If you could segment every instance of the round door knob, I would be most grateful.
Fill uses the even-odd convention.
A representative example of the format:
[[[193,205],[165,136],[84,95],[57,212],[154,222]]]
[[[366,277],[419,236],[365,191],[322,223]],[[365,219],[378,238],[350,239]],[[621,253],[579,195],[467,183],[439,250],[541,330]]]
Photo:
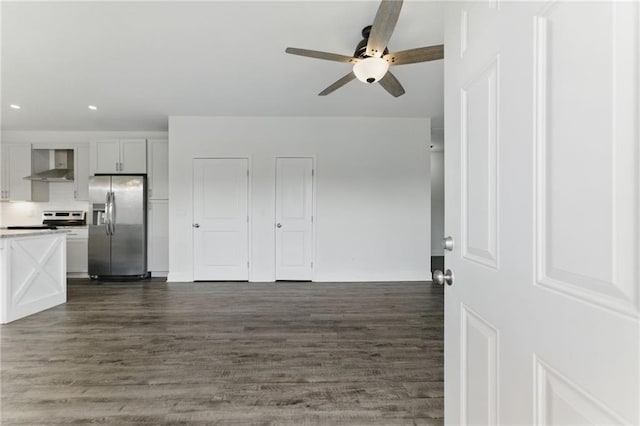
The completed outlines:
[[[276,227],[279,228],[281,228],[283,226],[279,223],[277,223]]]
[[[446,283],[450,286],[453,284],[454,280],[454,276],[453,272],[449,269],[448,268],[444,274],[441,270],[435,270],[432,275],[433,281],[436,284],[440,285],[444,285],[444,283]]]
[[[194,224],[193,225],[194,228],[199,228],[200,226],[200,225],[196,223]]]

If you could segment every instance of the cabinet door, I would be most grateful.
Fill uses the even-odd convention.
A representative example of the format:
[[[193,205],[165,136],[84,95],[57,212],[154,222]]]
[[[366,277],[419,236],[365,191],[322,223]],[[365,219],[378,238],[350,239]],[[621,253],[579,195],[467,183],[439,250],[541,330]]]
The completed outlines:
[[[120,141],[120,162],[119,173],[146,173],[147,169],[146,162],[147,158],[146,147],[146,139],[125,139]]]
[[[88,273],[88,240],[85,238],[76,239],[69,235],[67,241],[67,273]]]
[[[0,148],[0,201],[8,200],[8,149],[7,145],[1,145]]]
[[[148,176],[148,193],[150,199],[168,199],[168,140],[150,140],[148,144],[148,160],[147,164]]]
[[[168,200],[153,200],[148,202],[148,270],[152,272],[166,272],[169,268],[168,243]]]
[[[96,160],[96,166],[95,173],[119,173],[120,153],[119,140],[104,140],[102,141],[98,141],[94,144],[95,150],[93,154]]]
[[[31,181],[23,178],[31,175],[31,144],[6,144],[3,157],[3,168],[6,174],[6,184],[3,185],[5,192],[5,199],[16,201],[31,201]]]
[[[76,200],[89,200],[88,186],[89,176],[89,146],[77,146],[74,151],[74,187],[74,195]]]

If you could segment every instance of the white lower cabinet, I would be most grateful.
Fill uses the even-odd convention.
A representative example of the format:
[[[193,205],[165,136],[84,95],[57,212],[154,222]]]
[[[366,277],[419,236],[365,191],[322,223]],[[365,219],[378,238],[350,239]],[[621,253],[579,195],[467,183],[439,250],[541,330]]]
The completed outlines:
[[[168,239],[168,230],[169,226],[168,213],[168,200],[148,200],[148,269],[152,274],[152,276],[166,276],[169,268]]]
[[[37,231],[32,234],[15,234],[11,235],[11,231],[0,231],[0,323],[4,324],[44,310],[66,302],[67,291],[65,267],[65,234],[56,231],[46,232]]]
[[[67,235],[67,274],[88,274],[88,229],[82,228],[83,229],[71,230]]]

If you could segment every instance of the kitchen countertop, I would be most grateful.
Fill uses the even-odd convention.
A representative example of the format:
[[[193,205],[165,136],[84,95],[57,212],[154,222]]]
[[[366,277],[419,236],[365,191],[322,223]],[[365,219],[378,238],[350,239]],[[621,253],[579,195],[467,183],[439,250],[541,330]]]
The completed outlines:
[[[0,239],[8,238],[12,238],[28,236],[33,236],[51,234],[56,234],[61,233],[65,234],[70,231],[67,229],[34,229],[18,230],[14,230],[0,229]]]

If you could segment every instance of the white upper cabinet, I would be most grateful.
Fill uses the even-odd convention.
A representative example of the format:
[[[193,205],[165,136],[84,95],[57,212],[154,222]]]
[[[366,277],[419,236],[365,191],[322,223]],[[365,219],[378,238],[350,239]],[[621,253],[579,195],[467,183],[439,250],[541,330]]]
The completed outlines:
[[[23,178],[31,175],[31,144],[3,144],[2,149],[1,180],[1,187],[0,196],[2,200],[23,201],[27,201],[31,200],[31,181]]]
[[[120,156],[120,144],[118,140],[104,140],[102,141],[98,141],[93,144],[93,150],[92,154],[96,160],[96,164],[95,173],[117,173],[119,168]]]
[[[168,199],[168,140],[148,140],[147,150],[148,188],[148,193],[149,199]]]
[[[146,139],[128,139],[120,141],[120,173],[146,173],[147,171]]]
[[[114,139],[97,141],[92,144],[95,168],[92,173],[107,173],[116,174],[120,173],[124,174],[131,173],[146,173],[146,139]]]

